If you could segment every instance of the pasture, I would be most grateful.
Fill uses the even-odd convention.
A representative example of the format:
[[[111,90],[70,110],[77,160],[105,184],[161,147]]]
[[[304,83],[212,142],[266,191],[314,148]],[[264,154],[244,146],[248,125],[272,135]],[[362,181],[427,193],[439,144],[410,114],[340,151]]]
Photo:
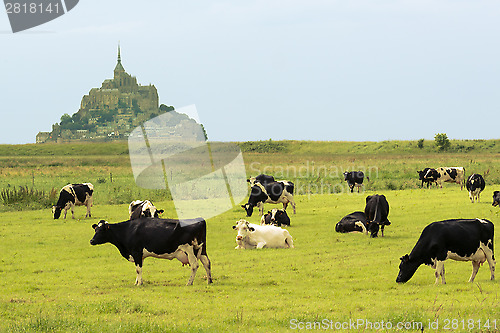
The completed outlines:
[[[212,263],[213,285],[206,285],[203,268],[199,269],[193,286],[185,287],[190,271],[179,262],[148,258],[143,265],[144,286],[135,287],[135,266],[121,257],[117,249],[110,244],[91,246],[89,242],[94,232],[91,225],[103,218],[112,223],[126,220],[128,203],[134,199],[151,198],[157,207],[165,209],[164,217],[176,217],[168,194],[135,188],[126,154],[116,145],[107,157],[105,145],[87,155],[74,150],[73,154],[4,154],[1,158],[0,189],[30,186],[47,191],[54,187],[59,188],[70,182],[91,181],[96,189],[92,218],[84,219],[85,207],[76,207],[76,219],[52,220],[50,208],[20,210],[23,204],[3,206],[0,215],[0,237],[2,253],[0,268],[0,331],[17,332],[196,332],[245,331],[254,332],[287,331],[331,320],[333,324],[353,321],[362,325],[351,331],[386,331],[379,323],[422,323],[427,332],[429,324],[438,321],[440,332],[447,325],[455,331],[471,331],[470,320],[474,320],[472,331],[493,331],[500,326],[500,303],[498,281],[490,281],[487,263],[481,267],[474,283],[467,283],[472,269],[472,264],[452,261],[445,262],[447,285],[434,285],[434,270],[422,265],[408,284],[395,284],[400,256],[410,252],[423,228],[430,222],[450,218],[486,218],[496,224],[500,219],[500,209],[491,206],[492,190],[500,190],[498,152],[470,154],[459,152],[440,154],[427,151],[420,154],[405,151],[357,154],[325,152],[321,142],[307,152],[301,142],[294,151],[247,151],[244,156],[248,174],[262,171],[295,181],[302,192],[296,196],[297,215],[290,214],[292,226],[288,228],[294,240],[295,249],[235,250],[235,233],[231,226],[245,214],[239,206],[208,221],[207,250]],[[389,221],[384,238],[371,239],[361,234],[337,234],[333,227],[344,215],[364,208],[365,197],[374,193],[385,194],[390,204]],[[464,166],[467,173],[490,170],[480,203],[471,204],[466,191],[453,184],[445,184],[444,188],[419,189],[416,170],[437,165]],[[364,193],[347,193],[340,178],[343,171],[362,168],[373,171]],[[258,224],[259,217],[255,215],[247,220]],[[494,242],[500,241],[497,230]]]

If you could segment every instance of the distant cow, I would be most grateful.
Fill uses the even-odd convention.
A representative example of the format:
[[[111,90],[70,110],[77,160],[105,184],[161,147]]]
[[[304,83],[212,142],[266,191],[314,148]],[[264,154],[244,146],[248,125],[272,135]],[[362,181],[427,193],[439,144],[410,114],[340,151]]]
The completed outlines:
[[[360,211],[356,211],[343,217],[335,226],[335,231],[343,233],[352,232],[361,232],[365,234],[369,234],[366,228],[368,221],[364,212]]]
[[[499,206],[500,204],[500,191],[494,191],[493,194],[493,201],[492,206]]]
[[[140,217],[153,217],[158,218],[160,213],[161,215],[165,210],[159,210],[148,200],[137,200],[130,203],[129,208],[129,219],[131,220],[136,219]]]
[[[439,283],[439,276],[445,285],[444,266],[444,262],[447,258],[459,261],[472,261],[473,271],[468,282],[473,282],[476,275],[481,264],[488,260],[491,274],[491,280],[494,280],[495,260],[493,251],[494,231],[494,227],[493,223],[487,220],[475,219],[453,219],[443,221],[433,222],[424,228],[419,239],[409,255],[407,254],[400,258],[399,273],[395,282],[402,283],[407,282],[414,274],[420,265],[425,264],[435,269],[436,284]]]
[[[280,225],[285,225],[290,226],[291,222],[289,217],[284,209],[279,209],[275,208],[270,211],[261,217],[261,225],[274,225],[280,227],[282,226]]]
[[[384,227],[392,223],[387,219],[389,212],[389,205],[384,195],[375,194],[366,198],[365,214],[368,221],[366,226],[369,232],[371,237],[377,237],[379,229],[380,227],[382,238],[384,235]]]
[[[251,193],[249,198],[247,204],[240,206],[245,209],[248,217],[252,216],[253,208],[257,206],[259,209],[260,215],[263,215],[264,203],[274,203],[272,204],[282,203],[285,210],[289,202],[292,206],[295,215],[296,212],[293,196],[293,183],[289,182],[286,185],[285,182],[272,182],[267,184],[255,183],[251,188]]]
[[[462,190],[464,185],[465,173],[465,169],[462,167],[440,167],[436,169],[440,176],[437,180],[437,184],[442,188],[442,183],[445,182],[449,182],[453,183],[460,184]]]
[[[485,182],[483,177],[479,174],[473,174],[467,179],[466,186],[466,187],[469,192],[469,197],[472,203],[476,202],[475,201],[479,202],[480,200],[480,193],[484,190],[485,186]]]
[[[354,187],[357,187],[357,190],[359,194],[359,189],[362,185],[364,180],[364,173],[361,171],[355,171],[347,172],[347,171],[343,173],[344,177],[344,180],[348,182],[347,183],[352,194]],[[366,180],[369,180],[368,176]]]
[[[261,226],[261,225],[252,224],[245,220],[239,220],[233,228],[238,231],[236,238],[237,245],[235,249],[250,249],[255,248],[260,249],[265,247],[268,248],[294,248],[292,237],[286,229],[270,225]]]
[[[273,176],[265,175],[266,174],[261,174],[255,177],[251,177],[246,181],[250,183],[250,186],[254,186],[256,182],[258,182],[262,184],[266,184],[268,183],[275,182],[275,180]]]
[[[85,217],[91,217],[91,209],[93,202],[93,193],[94,189],[92,183],[85,183],[81,184],[69,184],[65,186],[61,189],[60,194],[58,200],[56,204],[52,210],[54,219],[58,219],[60,216],[63,209],[64,209],[64,218],[66,218],[68,208],[71,209],[73,219],[75,218],[74,213],[74,209],[75,205],[84,205],[87,209]]]
[[[211,272],[211,264],[206,252],[206,223],[204,219],[188,220],[182,220],[151,218],[142,217],[137,219],[114,224],[110,224],[103,220],[92,226],[95,231],[95,236],[90,240],[91,245],[110,243],[116,246],[124,258],[135,263],[137,275],[135,285],[143,284],[142,275],[143,260],[148,257],[152,257],[172,260],[176,257],[183,265],[189,264],[191,268],[191,275],[186,285],[192,285],[199,265],[198,260],[202,262],[206,271],[208,284],[212,283]]]
[[[428,167],[420,171],[416,171],[419,175],[419,180],[423,181],[422,182],[421,186],[423,189],[424,183],[427,183],[427,187],[428,189],[430,184],[435,183],[437,187],[438,185],[437,180],[440,176],[439,172],[435,169],[429,168]]]

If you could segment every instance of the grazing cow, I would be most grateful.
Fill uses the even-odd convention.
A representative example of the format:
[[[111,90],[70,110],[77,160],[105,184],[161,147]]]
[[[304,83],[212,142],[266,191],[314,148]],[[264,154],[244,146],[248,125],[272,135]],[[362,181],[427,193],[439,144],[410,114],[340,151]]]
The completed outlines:
[[[290,226],[291,222],[289,217],[284,209],[279,209],[275,208],[270,211],[261,217],[261,225],[275,225],[279,227],[281,227],[281,225],[286,225]]]
[[[264,247],[269,248],[294,248],[292,237],[286,229],[270,225],[260,225],[252,224],[245,220],[239,220],[233,228],[238,231],[236,238],[237,245],[235,249],[248,249],[255,248],[260,249]]]
[[[275,180],[273,176],[265,175],[266,174],[261,174],[255,177],[251,177],[246,181],[250,183],[250,186],[254,186],[256,182],[258,182],[262,184],[266,184],[268,183],[275,182]]]
[[[350,189],[350,192],[353,193],[353,189],[356,185],[359,194],[359,190],[363,183],[364,177],[364,173],[361,171],[355,171],[347,172],[347,171],[343,173],[344,177],[344,180],[348,182],[347,183]],[[367,180],[369,181],[369,179],[367,176]]]
[[[343,233],[352,232],[361,232],[368,235],[368,231],[366,228],[368,221],[364,212],[360,211],[356,211],[343,217],[335,226],[335,231]]]
[[[441,177],[438,177],[437,183],[442,189],[442,183],[445,182],[449,182],[453,183],[460,184],[462,190],[464,185],[465,175],[465,169],[462,167],[440,167],[436,169],[440,176]]]
[[[148,257],[152,257],[172,260],[176,257],[183,265],[189,264],[191,268],[191,275],[186,285],[192,285],[199,265],[198,258],[202,263],[206,271],[208,284],[212,283],[211,272],[211,264],[206,252],[206,223],[204,219],[188,220],[182,220],[151,218],[142,217],[137,219],[114,224],[110,224],[103,220],[93,226],[96,235],[89,241],[91,245],[110,243],[116,246],[124,258],[135,263],[137,275],[135,285],[143,284],[142,275],[143,260]]]
[[[433,222],[424,228],[419,239],[409,255],[407,254],[400,258],[399,273],[395,282],[402,283],[407,282],[414,274],[420,265],[425,264],[435,269],[436,284],[439,283],[439,277],[441,277],[442,283],[445,284],[444,267],[444,262],[447,258],[459,261],[472,261],[473,271],[468,282],[473,282],[476,275],[481,264],[488,260],[491,274],[491,280],[494,280],[495,260],[493,251],[494,229],[493,223],[487,220],[475,219],[453,219],[443,221]]]
[[[418,175],[419,173],[419,178],[422,182],[421,186],[423,189],[424,183],[427,183],[427,187],[428,189],[430,184],[435,183],[437,187],[438,185],[437,180],[440,176],[439,172],[435,169],[430,168],[426,168],[421,171],[417,171]]]
[[[148,200],[140,201],[142,200],[137,200],[130,203],[129,208],[129,219],[131,220],[136,219],[140,217],[153,217],[158,218],[160,213],[161,215],[165,210],[159,210]]]
[[[475,201],[479,202],[480,200],[480,193],[484,190],[485,186],[485,182],[483,177],[479,174],[473,174],[467,179],[466,186],[466,187],[469,193],[469,197],[472,203],[476,202]]]
[[[252,215],[255,205],[259,208],[260,215],[263,215],[264,203],[271,203],[275,204],[282,203],[285,210],[289,202],[292,206],[295,215],[296,211],[295,203],[293,197],[293,183],[288,182],[288,185],[283,182],[272,182],[265,185],[257,182],[251,188],[251,193],[249,198],[247,204],[240,206],[245,209],[248,217]],[[288,192],[290,188],[292,192]]]
[[[64,218],[66,218],[68,208],[71,209],[73,219],[75,218],[74,213],[74,209],[75,205],[82,205],[86,206],[87,210],[85,217],[91,217],[91,209],[93,202],[93,191],[94,189],[92,183],[85,183],[81,184],[69,184],[65,186],[61,189],[60,194],[58,200],[56,204],[52,210],[54,219],[59,219],[61,212],[64,208]]]
[[[375,194],[366,198],[365,214],[368,221],[366,225],[367,228],[370,233],[370,237],[374,238],[378,236],[379,227],[380,227],[382,238],[384,235],[384,227],[392,223],[387,219],[389,212],[389,205],[384,195]]]
[[[499,206],[500,204],[500,191],[494,191],[493,194],[493,201],[492,206]]]

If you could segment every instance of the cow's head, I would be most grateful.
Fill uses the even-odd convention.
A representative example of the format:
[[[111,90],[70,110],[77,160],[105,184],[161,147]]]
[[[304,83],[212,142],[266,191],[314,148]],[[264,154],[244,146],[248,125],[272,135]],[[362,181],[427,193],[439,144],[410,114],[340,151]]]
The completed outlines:
[[[109,225],[107,221],[102,220],[97,224],[93,224],[92,227],[95,231],[94,237],[90,240],[90,244],[93,245],[97,245],[106,243],[110,241],[109,229]]]
[[[237,243],[238,243],[242,241],[247,237],[248,237],[250,233],[255,231],[256,230],[252,227],[251,227],[248,221],[242,219],[238,221],[237,221],[236,225],[233,226],[233,229],[238,231],[236,238]]]
[[[399,273],[396,280],[397,283],[404,283],[411,279],[412,275],[413,276],[420,265],[419,263],[411,260],[410,259],[408,254],[407,254],[400,258],[401,262],[399,266]]]
[[[378,232],[380,228],[380,227],[379,223],[372,221],[368,221],[366,225],[367,231],[368,232],[370,233],[370,237],[373,238],[379,237],[378,236]]]
[[[493,201],[492,206],[499,206],[500,204],[500,191],[494,191],[493,196]]]
[[[424,170],[420,171],[417,171],[417,172],[419,175],[419,180],[423,180],[425,175]]]
[[[242,208],[244,208],[247,214],[247,217],[251,217],[253,212],[253,208],[254,206],[252,204],[248,203],[244,205],[241,205]]]
[[[53,206],[52,209],[52,211],[54,219],[58,219],[60,216],[62,211],[62,207],[57,206]]]
[[[344,179],[346,182],[348,178],[348,175],[351,174],[347,171],[343,173]]]

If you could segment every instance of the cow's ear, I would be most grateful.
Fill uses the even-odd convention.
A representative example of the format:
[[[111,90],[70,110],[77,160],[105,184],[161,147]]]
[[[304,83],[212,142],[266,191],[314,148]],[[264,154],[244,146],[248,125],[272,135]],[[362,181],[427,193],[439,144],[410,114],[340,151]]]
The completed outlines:
[[[97,224],[93,224],[92,227],[94,230],[96,229],[98,225]]]
[[[162,210],[157,210],[158,214],[160,214],[164,213],[164,212],[163,208]]]
[[[249,227],[249,231],[254,232],[255,230],[255,228],[251,227]]]
[[[247,182],[250,183],[250,179],[247,179]]]
[[[245,205],[241,205],[242,208],[246,208]]]
[[[233,225],[232,228],[235,229],[238,227],[235,225]]]
[[[409,260],[409,256],[410,255],[406,254],[399,259],[403,262],[408,262]]]

